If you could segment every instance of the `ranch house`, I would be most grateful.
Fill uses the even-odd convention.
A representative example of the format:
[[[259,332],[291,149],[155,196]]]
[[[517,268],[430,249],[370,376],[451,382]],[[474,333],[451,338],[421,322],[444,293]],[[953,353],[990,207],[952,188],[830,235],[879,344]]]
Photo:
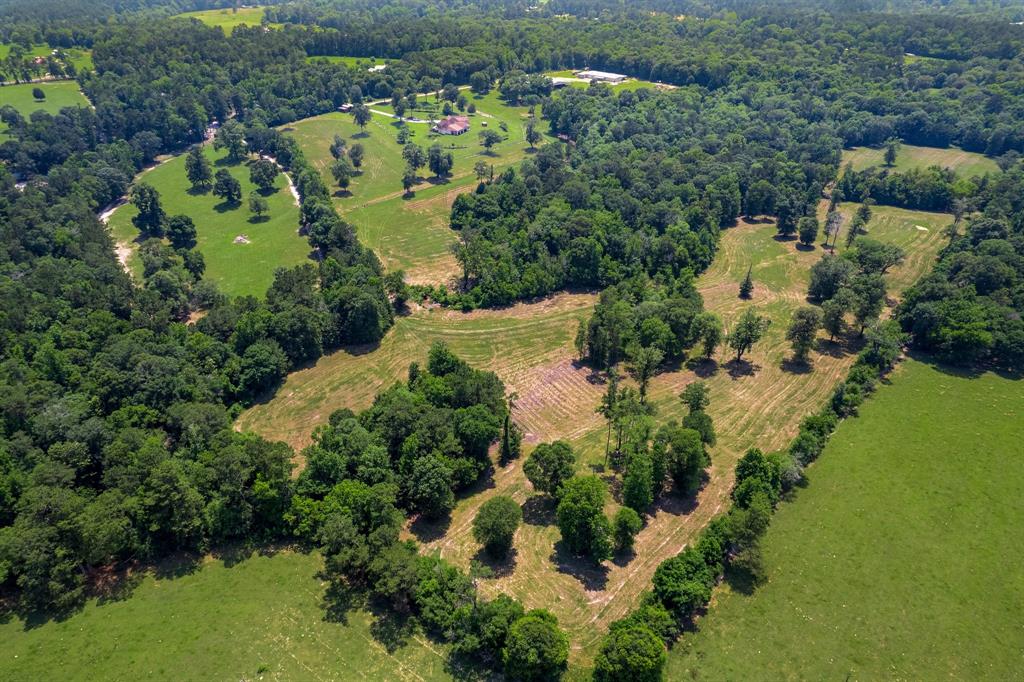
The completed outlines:
[[[436,133],[446,135],[460,135],[466,133],[470,127],[468,116],[450,115],[436,123],[431,129]]]

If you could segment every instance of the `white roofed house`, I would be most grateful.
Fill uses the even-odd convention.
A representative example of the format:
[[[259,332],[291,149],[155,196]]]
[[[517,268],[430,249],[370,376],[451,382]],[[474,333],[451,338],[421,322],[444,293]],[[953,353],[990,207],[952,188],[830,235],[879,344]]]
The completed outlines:
[[[583,70],[575,73],[576,77],[581,79],[604,82],[615,84],[620,83],[628,79],[626,75],[596,70]]]

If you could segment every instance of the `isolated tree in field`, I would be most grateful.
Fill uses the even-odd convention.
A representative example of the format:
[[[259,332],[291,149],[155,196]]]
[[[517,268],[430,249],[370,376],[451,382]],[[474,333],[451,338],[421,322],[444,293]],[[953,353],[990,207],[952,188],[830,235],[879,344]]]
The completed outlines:
[[[817,308],[806,306],[796,310],[786,333],[786,338],[791,344],[795,360],[802,363],[806,363],[810,351],[814,344],[818,330],[821,326],[821,314]]]
[[[227,169],[221,169],[216,172],[214,179],[213,194],[220,197],[228,204],[236,204],[240,203],[242,196],[241,186],[238,180],[233,177]]]
[[[428,149],[427,161],[429,169],[437,178],[443,178],[449,174],[453,165],[453,156],[451,152],[444,152],[439,144],[434,144]]]
[[[886,244],[873,239],[863,238],[858,240],[855,246],[844,254],[844,258],[856,263],[861,274],[885,274],[890,268],[902,263],[905,257],[905,251],[900,247],[893,244]]]
[[[166,231],[166,235],[172,246],[177,250],[193,248],[196,244],[197,231],[191,218],[185,215],[176,215],[171,217],[167,220]]]
[[[277,165],[268,159],[261,158],[250,164],[250,181],[263,192],[269,192],[273,189],[276,178],[279,172]]]
[[[864,224],[859,215],[855,215],[854,219],[852,220],[848,229],[845,244],[847,248],[851,248],[855,242],[859,234],[863,228]]]
[[[660,682],[663,678],[663,672],[667,657],[667,651],[663,640],[645,624],[637,623],[619,627],[613,626],[604,639],[600,650],[595,661],[594,682]]]
[[[695,317],[693,329],[696,337],[701,345],[702,353],[706,359],[710,359],[721,342],[723,335],[723,327],[721,319],[713,313],[709,312],[704,312]]]
[[[211,165],[200,146],[193,146],[188,153],[185,160],[186,176],[194,190],[205,190],[211,185],[213,177]]]
[[[891,138],[885,142],[884,161],[885,165],[890,167],[894,165],[897,158],[900,145],[899,139]]]
[[[487,152],[490,152],[492,147],[502,141],[501,135],[497,132],[490,129],[484,129],[479,134],[479,139],[481,144]]]
[[[806,246],[811,246],[817,237],[819,230],[819,225],[816,217],[812,216],[803,216],[798,223],[798,237],[800,242]]]
[[[616,513],[612,521],[612,529],[614,549],[617,553],[624,553],[629,551],[633,548],[635,537],[643,527],[642,517],[630,507],[622,507]]]
[[[246,143],[244,137],[244,130],[241,124],[233,120],[228,120],[217,132],[214,139],[214,150],[227,149],[227,159],[234,164],[240,161],[246,156]]]
[[[854,279],[851,286],[853,297],[852,311],[854,316],[855,322],[860,328],[860,335],[863,336],[865,328],[877,320],[883,310],[886,296],[886,290],[884,278],[880,275],[860,275]]]
[[[338,186],[342,189],[347,189],[350,185],[354,170],[347,156],[343,156],[335,160],[331,167],[331,172]]]
[[[639,513],[643,513],[653,502],[656,492],[655,487],[653,463],[650,455],[642,449],[629,457],[623,481],[622,499],[624,504]]]
[[[159,192],[149,184],[144,182],[134,185],[131,194],[131,201],[138,211],[137,215],[133,220],[134,225],[142,232],[158,237],[163,235],[165,216],[161,203]]]
[[[858,207],[854,218],[858,218],[862,221],[862,226],[867,226],[873,216],[872,207],[874,204],[874,200],[870,198],[866,198]]]
[[[846,286],[855,273],[856,267],[849,259],[830,255],[824,257],[812,266],[808,294],[812,299],[819,301],[829,300],[838,294],[841,289]]]
[[[413,143],[409,143],[403,148],[402,155],[407,164],[415,170],[423,167],[427,162],[427,156],[423,148]]]
[[[834,341],[836,336],[841,335],[845,330],[845,316],[848,310],[848,301],[846,296],[836,296],[822,304],[822,326],[829,335],[829,342]]]
[[[499,496],[490,499],[483,504],[478,511],[473,521],[473,537],[478,542],[493,556],[500,558],[505,556],[511,548],[514,536],[522,518],[522,511],[520,507],[510,496]]]
[[[531,150],[535,148],[537,143],[541,141],[543,137],[541,133],[537,128],[533,119],[528,121],[525,130],[525,138]]]
[[[751,349],[764,335],[770,324],[770,320],[766,317],[756,314],[753,309],[748,308],[741,316],[732,332],[727,336],[727,343],[729,347],[736,351],[736,361],[741,360],[743,354]]]
[[[642,346],[635,344],[627,351],[630,357],[629,370],[638,383],[641,403],[646,401],[646,393],[650,380],[654,375],[664,358],[664,353],[659,348],[652,346]]]
[[[345,152],[347,144],[346,140],[336,133],[329,148],[330,153],[334,159],[340,158]]]
[[[599,563],[611,556],[611,525],[603,511],[606,494],[605,483],[595,476],[572,477],[564,484],[556,513],[557,522],[565,545],[574,554],[585,555]]]
[[[708,466],[708,457],[700,435],[697,431],[674,424],[668,424],[659,429],[655,437],[655,448],[663,453],[667,470],[680,493],[688,494],[696,490],[700,483],[703,470]]]
[[[575,458],[568,443],[561,441],[555,441],[551,443],[541,443],[532,451],[524,465],[524,473],[535,489],[552,497],[558,497],[559,492],[563,485],[574,473]]]
[[[406,102],[403,97],[396,100],[393,100],[392,105],[395,114],[399,121],[403,120],[404,115],[407,110],[407,106]]]
[[[372,114],[369,108],[363,104],[357,104],[352,111],[353,121],[360,127],[361,131],[365,131],[365,128],[372,118]]]
[[[843,218],[841,213],[833,209],[827,215],[824,230],[826,238],[824,246],[829,247],[831,241],[831,252],[834,253],[835,247],[835,243],[841,230]],[[833,197],[835,197],[838,190],[833,191]]]
[[[607,465],[610,448],[610,440],[612,431],[612,427],[617,415],[618,386],[619,382],[618,374],[614,367],[609,369],[608,374],[608,378],[606,390],[596,411],[604,417],[607,423],[605,463]]]
[[[40,101],[46,99],[46,95],[42,88],[38,87],[33,87],[32,92],[33,98]]]
[[[407,165],[403,173],[402,179],[402,183],[406,196],[410,193],[411,189],[416,185],[418,177],[417,176],[416,169],[410,165]]]
[[[521,454],[522,432],[512,419],[512,415],[515,403],[519,395],[513,392],[506,396],[506,409],[503,422],[500,453],[502,460],[507,461],[518,458]]]
[[[704,382],[700,381],[694,381],[687,385],[685,389],[680,393],[679,398],[687,407],[690,414],[697,412],[704,411],[710,403],[710,390]]]
[[[455,500],[451,485],[452,469],[439,458],[433,455],[427,455],[416,460],[413,464],[408,483],[408,496],[415,509],[428,518],[438,518],[449,512],[454,505]]]
[[[267,213],[269,209],[269,205],[266,199],[257,192],[255,191],[250,193],[248,202],[250,212],[254,214],[257,219],[262,218],[263,215]]]
[[[752,295],[754,287],[752,279],[752,266],[750,266],[740,286],[739,293],[740,298],[745,299],[750,299]]]
[[[536,609],[528,612],[513,623],[509,629],[504,650],[502,654],[507,679],[539,682],[559,680],[566,667],[569,650],[569,642],[567,636],[559,629],[557,618],[547,610]]]
[[[478,181],[483,181],[483,179],[487,177],[489,172],[487,162],[480,160],[482,161],[477,161],[474,165],[474,170],[476,177]]]
[[[348,153],[349,158],[355,168],[360,168],[363,162],[364,156],[364,146],[360,143],[355,143],[349,148]]]

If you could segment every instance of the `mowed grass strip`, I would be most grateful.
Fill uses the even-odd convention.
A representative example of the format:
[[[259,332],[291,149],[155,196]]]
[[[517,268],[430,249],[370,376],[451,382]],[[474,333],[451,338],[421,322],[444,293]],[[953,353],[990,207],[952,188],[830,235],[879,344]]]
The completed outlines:
[[[93,600],[66,620],[29,625],[14,617],[0,625],[4,645],[0,663],[0,678],[13,682],[41,680],[348,680],[353,679],[423,681],[452,679],[445,671],[445,650],[416,633],[391,652],[373,636],[374,615],[362,610],[349,611],[341,623],[325,618],[324,598],[327,585],[318,578],[324,562],[319,554],[287,551],[253,555],[240,560],[207,559],[198,570],[180,575],[170,562],[142,576],[128,597],[101,603]]]
[[[275,268],[298,265],[308,261],[310,247],[306,239],[298,234],[299,216],[298,209],[283,174],[277,176],[273,192],[266,197],[270,210],[263,221],[254,221],[248,207],[248,195],[257,188],[249,181],[249,168],[243,163],[228,165],[225,151],[216,151],[208,144],[204,150],[215,171],[225,167],[241,183],[243,200],[238,206],[229,206],[211,192],[199,193],[192,191],[185,172],[185,155],[179,155],[141,174],[135,181],[150,183],[160,194],[163,207],[168,216],[183,214],[192,218],[198,233],[197,246],[206,262],[205,279],[215,282],[222,292],[230,296],[247,295],[262,297],[273,280]],[[108,225],[120,249],[129,248],[128,267],[141,282],[142,264],[138,252],[140,234],[132,222],[138,211],[129,203],[117,209],[110,218]],[[248,239],[248,243],[235,243],[240,235]]]
[[[1005,680],[1019,678],[1024,614],[1024,573],[1021,568],[1024,468],[1020,445],[1024,435],[1024,391],[1020,381],[991,374],[969,377],[909,359],[861,410],[861,415],[840,425],[818,462],[808,470],[809,486],[779,508],[763,542],[769,582],[750,595],[723,586],[694,634],[685,634],[670,656],[667,679],[733,680],[740,679],[933,679]]]
[[[29,119],[32,113],[39,110],[45,111],[51,114],[57,114],[62,108],[79,106],[88,107],[89,103],[80,90],[79,84],[75,81],[56,81],[52,82],[32,83],[0,86],[0,107],[9,105],[16,109],[24,118]],[[39,88],[45,93],[45,99],[37,100],[32,93],[35,88]],[[0,137],[6,137],[7,125],[0,121]]]
[[[390,116],[394,111],[388,103],[369,104],[375,114],[365,130],[360,130],[350,115],[336,112],[304,120],[284,128],[300,145],[309,160],[323,175],[325,181],[334,191],[335,203],[344,219],[355,226],[361,242],[374,249],[388,270],[403,269],[411,283],[447,284],[459,270],[450,249],[459,236],[449,228],[450,207],[457,196],[477,187],[474,165],[481,160],[494,168],[496,174],[522,161],[530,152],[524,138],[529,108],[508,106],[494,92],[479,97],[463,89],[468,99],[476,104],[478,112],[470,116],[471,130],[462,136],[431,135],[429,122],[409,122],[410,141],[426,149],[436,142],[453,155],[454,167],[451,176],[444,181],[431,177],[428,168],[421,169],[419,182],[408,197],[401,186],[405,163],[397,140],[398,122]],[[329,148],[335,135],[345,138],[349,145],[359,143],[366,149],[363,166],[345,191],[339,190],[329,170],[333,161]],[[420,97],[420,106],[405,115],[425,120],[439,115],[439,107],[432,97]],[[484,126],[503,135],[504,139],[487,152],[480,146],[478,136]],[[546,130],[546,124],[538,119],[538,130]],[[508,132],[500,130],[503,123]]]
[[[228,34],[239,26],[260,26],[266,9],[262,7],[244,7],[231,9],[216,9],[187,12],[175,15],[176,18],[194,18],[209,26],[220,27]],[[275,27],[282,26],[279,24],[267,24]]]
[[[979,153],[965,151],[955,147],[943,148],[926,147],[900,144],[893,170],[904,172],[911,169],[921,169],[934,166],[952,169],[963,177],[969,177],[999,172],[999,168],[994,159]],[[844,150],[842,156],[842,166],[852,162],[854,170],[858,171],[873,166],[884,166],[885,147],[857,147]]]

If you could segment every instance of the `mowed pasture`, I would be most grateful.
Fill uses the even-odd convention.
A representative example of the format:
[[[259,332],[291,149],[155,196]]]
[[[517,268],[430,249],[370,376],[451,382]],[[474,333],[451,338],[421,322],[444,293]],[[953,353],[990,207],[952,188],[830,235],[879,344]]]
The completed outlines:
[[[708,381],[718,438],[708,483],[694,500],[665,496],[638,537],[635,556],[627,562],[607,562],[599,568],[560,553],[552,509],[535,496],[521,469],[524,458],[499,468],[474,491],[459,501],[448,522],[432,527],[413,526],[410,530],[426,543],[425,551],[434,551],[465,568],[481,556],[470,532],[472,519],[482,503],[496,494],[510,495],[525,506],[524,524],[516,536],[514,559],[495,568],[495,578],[479,581],[486,596],[509,591],[530,607],[552,608],[573,642],[572,662],[581,671],[591,659],[607,624],[632,610],[658,564],[682,549],[727,504],[736,460],[754,444],[767,451],[783,448],[796,433],[799,419],[819,408],[856,357],[857,339],[852,337],[830,344],[823,338],[813,356],[813,372],[784,363],[791,353],[783,335],[793,310],[804,304],[809,268],[822,254],[822,249],[798,250],[795,241],[776,239],[774,223],[743,223],[724,231],[714,265],[697,280],[707,308],[721,315],[728,327],[748,305],[774,320],[768,335],[741,364],[719,355],[716,362],[671,368],[653,379],[649,394],[659,411],[658,423],[682,417],[684,410],[676,395],[697,377]],[[527,432],[527,452],[534,443],[562,438],[570,441],[578,453],[580,473],[603,472],[605,425],[595,409],[604,390],[603,377],[574,362],[572,344],[578,319],[588,314],[592,300],[581,303],[572,314],[552,319],[552,309],[565,306],[565,293],[541,304],[522,304],[505,311],[480,311],[468,315],[447,311],[418,312],[400,321],[378,349],[356,349],[324,358],[315,368],[291,375],[274,399],[243,414],[237,426],[297,445],[308,443],[308,431],[339,407],[365,408],[378,388],[402,377],[410,360],[422,359],[431,340],[442,337],[476,366],[495,370],[518,395],[514,416]],[[895,291],[926,271],[943,242],[942,229],[952,217],[878,207],[869,228],[873,238],[900,243],[913,255],[889,276]],[[751,265],[756,286],[752,302],[738,299],[738,285]],[[476,318],[505,329],[468,333],[456,321]],[[518,326],[540,331],[550,324],[549,331],[526,336]],[[915,228],[926,222],[927,232]]]
[[[222,28],[227,34],[240,26],[261,26],[266,9],[262,7],[243,7],[238,8],[213,9],[189,12],[178,14],[176,18],[191,18],[196,19],[207,25]],[[280,26],[280,24],[267,24],[271,26]]]
[[[965,151],[955,147],[943,148],[926,147],[900,144],[893,169],[902,172],[912,169],[920,169],[935,166],[952,169],[964,178],[999,172],[999,168],[994,159],[979,153]],[[844,150],[842,156],[842,166],[852,162],[854,170],[859,171],[872,166],[884,166],[885,147],[858,147]]]
[[[466,91],[467,97],[477,105],[477,113],[470,116],[471,130],[460,136],[441,136],[430,133],[430,124],[425,121],[437,110],[433,96],[420,98],[422,107],[406,113],[407,117],[421,118],[424,122],[409,122],[410,141],[426,149],[436,142],[453,154],[454,166],[451,175],[442,181],[432,176],[427,168],[421,169],[419,181],[408,196],[401,185],[405,164],[397,139],[398,123],[389,104],[380,102],[368,105],[374,113],[371,121],[363,131],[353,122],[351,114],[336,112],[303,120],[284,128],[299,143],[310,162],[322,173],[325,181],[334,192],[335,204],[344,220],[355,226],[361,242],[374,250],[389,270],[404,269],[408,282],[416,284],[447,284],[459,271],[451,250],[458,236],[449,227],[450,208],[457,195],[477,187],[474,165],[481,160],[494,167],[496,173],[523,160],[530,151],[524,139],[528,108],[505,105],[494,93],[478,98]],[[333,160],[328,149],[337,133],[350,144],[361,143],[366,151],[363,166],[345,191],[339,189],[329,171]],[[505,138],[486,153],[477,138],[484,124]],[[538,130],[546,130],[547,125],[538,120]],[[508,128],[506,133],[500,129],[501,122]]]
[[[325,617],[324,602],[327,584],[318,577],[324,563],[320,554],[284,550],[245,557],[206,558],[199,567],[169,561],[138,576],[130,594],[92,601],[65,620],[28,624],[14,617],[0,625],[5,650],[0,662],[0,678],[14,682],[38,680],[257,680],[399,680],[411,682],[452,679],[445,671],[445,651],[418,633],[391,652],[374,636],[376,617],[365,610],[349,610],[342,621]]]
[[[241,183],[243,201],[237,206],[228,205],[210,192],[194,192],[186,176],[184,154],[170,159],[142,173],[135,181],[149,183],[160,193],[163,209],[168,216],[183,214],[192,218],[198,232],[197,245],[206,262],[205,279],[215,282],[222,292],[230,296],[245,295],[263,296],[273,280],[274,269],[307,263],[311,249],[306,239],[298,234],[299,214],[295,199],[288,187],[284,173],[277,176],[273,192],[265,196],[270,209],[262,220],[256,220],[248,209],[248,195],[257,188],[250,182],[248,167],[243,163],[228,165],[225,151],[214,151],[210,144],[204,150],[215,171],[225,167]],[[142,236],[132,222],[138,210],[128,202],[113,212],[108,224],[120,254],[135,277],[141,282],[142,264],[137,251]],[[240,237],[247,239],[247,243],[235,242]]]
[[[670,655],[666,679],[732,680],[745,679],[931,679],[1008,680],[1020,677],[1024,587],[1021,563],[1024,473],[1020,444],[1024,436],[1024,391],[1020,380],[987,373],[972,377],[908,359],[861,409],[859,417],[841,423],[819,460],[807,471],[809,485],[780,507],[762,543],[769,581],[751,594],[723,585],[695,633],[685,634]]]
[[[74,65],[77,71],[90,70],[93,68],[91,50],[83,48],[62,48],[68,60]],[[45,44],[35,44],[30,50],[25,53],[25,57],[46,57],[52,54],[53,48]],[[0,43],[0,60],[6,59],[14,46],[9,43]]]
[[[89,107],[89,102],[81,92],[78,83],[74,81],[51,81],[53,82],[30,83],[0,86],[0,107],[11,106],[27,119],[36,111],[41,110],[52,114],[56,114],[65,107]],[[45,99],[37,100],[32,93],[35,88],[41,88],[45,95]],[[0,137],[5,136],[7,125],[0,120]]]

